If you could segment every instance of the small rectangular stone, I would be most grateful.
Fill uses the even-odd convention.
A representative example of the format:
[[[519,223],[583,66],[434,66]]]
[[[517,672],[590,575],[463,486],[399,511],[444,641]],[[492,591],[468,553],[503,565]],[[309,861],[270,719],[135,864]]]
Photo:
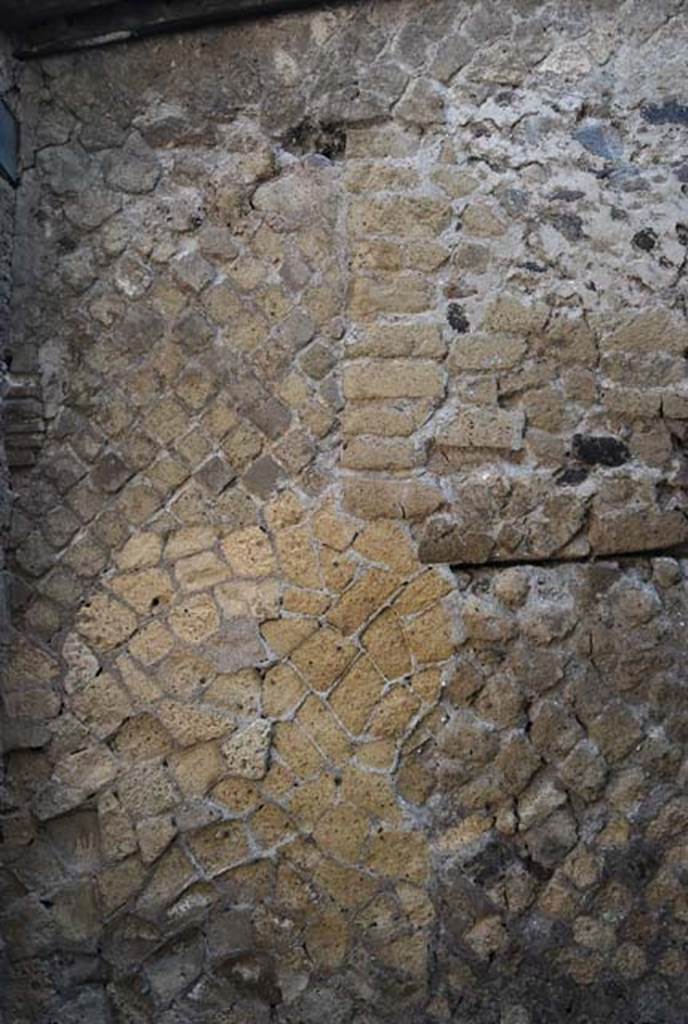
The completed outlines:
[[[354,438],[345,444],[341,459],[341,465],[349,469],[390,470],[410,469],[419,464],[419,452],[413,442],[405,440],[387,440]]]
[[[432,411],[432,401],[427,400],[383,401],[349,402],[342,414],[342,432],[347,436],[364,434],[387,437],[408,437],[424,423]]]
[[[446,353],[446,345],[441,336],[439,326],[434,324],[410,324],[376,325],[368,327],[364,335],[354,340],[348,347],[347,354],[350,358],[370,357],[383,358],[395,358],[413,356],[426,359],[443,358]]]
[[[460,413],[451,425],[439,434],[437,443],[448,447],[471,448],[491,448],[515,451],[522,449],[525,424],[524,412],[518,411],[511,412],[499,409],[474,408]]]
[[[439,397],[444,396],[444,372],[434,363],[411,359],[377,360],[350,363],[343,368],[343,391],[346,399],[357,399]]]
[[[452,344],[449,357],[449,370],[487,370],[513,367],[519,363],[527,351],[526,342],[519,337],[513,335],[497,333],[493,334],[467,334]]]
[[[429,309],[432,299],[430,284],[426,275],[410,272],[404,273],[380,274],[374,277],[356,277],[353,284],[350,302],[350,313],[355,318],[367,319],[382,314],[410,314],[424,312]]]
[[[389,518],[394,519],[423,519],[434,512],[442,503],[444,499],[441,491],[433,485],[419,480],[384,480],[361,477],[352,477],[344,482],[344,505],[345,511],[365,519]]]

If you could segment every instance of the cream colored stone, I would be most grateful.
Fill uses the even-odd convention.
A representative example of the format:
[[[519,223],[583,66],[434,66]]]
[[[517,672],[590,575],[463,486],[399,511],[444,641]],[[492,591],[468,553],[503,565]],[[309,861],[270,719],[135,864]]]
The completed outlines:
[[[203,702],[224,710],[233,716],[240,718],[248,718],[256,716],[258,712],[260,699],[260,677],[257,671],[249,668],[235,673],[216,675],[203,694]]]
[[[153,872],[136,904],[138,911],[143,914],[155,915],[168,905],[187,887],[194,877],[196,872],[194,867],[185,854],[179,847],[175,846],[165,852]]]
[[[363,657],[357,660],[344,676],[329,699],[330,704],[339,719],[353,735],[360,734],[373,709],[380,699],[385,683],[384,679],[369,658]]]
[[[227,778],[218,783],[213,790],[211,795],[213,800],[222,804],[235,814],[242,814],[255,808],[261,798],[260,793],[254,782],[241,778]]]
[[[395,879],[422,885],[427,882],[429,867],[429,854],[425,837],[419,833],[388,830],[378,831],[372,840],[370,853],[366,862],[368,867],[375,873]]]
[[[137,621],[133,612],[120,602],[105,594],[98,593],[81,607],[75,619],[75,626],[78,632],[88,640],[98,650],[109,651],[126,641],[136,629]]]
[[[312,520],[314,535],[321,543],[338,551],[344,551],[351,543],[356,533],[356,525],[350,518],[339,513],[334,502],[327,502],[314,515]]]
[[[202,797],[221,776],[225,768],[225,764],[217,744],[212,742],[200,744],[177,754],[173,754],[169,760],[170,768],[180,790],[187,797]]]
[[[108,586],[121,598],[142,614],[149,614],[157,609],[170,603],[173,593],[173,587],[169,576],[165,571],[158,569],[148,569],[115,577],[108,581]]]
[[[140,710],[144,706],[154,703],[161,696],[161,691],[155,679],[149,674],[140,670],[129,655],[122,655],[117,658],[116,664],[124,683],[136,709]]]
[[[214,877],[248,858],[250,852],[244,827],[240,822],[227,821],[209,825],[189,834],[186,840],[194,856],[208,876]]]
[[[217,608],[211,597],[199,594],[188,598],[175,605],[169,615],[170,625],[177,636],[188,643],[197,644],[211,636],[218,628],[220,620]]]
[[[373,818],[395,826],[401,823],[402,815],[396,799],[396,795],[390,779],[383,775],[362,771],[354,767],[350,766],[345,769],[340,789],[342,799],[363,810]]]
[[[318,625],[313,619],[284,618],[264,622],[261,626],[261,633],[267,643],[278,655],[286,656],[291,653],[316,631]]]
[[[505,223],[489,205],[479,202],[468,204],[461,217],[464,232],[468,235],[479,238],[498,238],[506,234],[507,229]]]
[[[232,719],[217,712],[174,701],[162,700],[156,709],[161,722],[177,743],[184,747],[219,737],[233,729]]]
[[[275,532],[275,544],[282,574],[285,579],[298,586],[317,589],[322,586],[322,582],[317,551],[310,528],[308,524],[302,524]]]
[[[324,851],[345,862],[356,863],[360,861],[364,843],[370,827],[370,821],[366,813],[348,804],[341,803],[327,810],[314,829],[314,839]]]
[[[367,559],[387,566],[395,572],[400,573],[414,572],[418,565],[415,547],[404,527],[395,521],[379,520],[368,525],[356,538],[353,549]]]
[[[402,686],[396,686],[384,695],[379,704],[374,710],[367,727],[367,731],[371,736],[394,739],[400,738],[405,732],[420,708],[420,702],[417,696]]]
[[[393,609],[386,609],[376,617],[363,634],[362,643],[377,667],[388,679],[395,679],[405,675],[411,671],[412,664],[410,655],[398,616]]]
[[[323,692],[329,689],[342,674],[355,657],[356,647],[338,631],[326,626],[320,628],[291,654],[291,660],[313,689]]]
[[[165,547],[165,558],[172,562],[212,547],[218,533],[213,527],[203,526],[190,526],[178,530],[171,534]]]
[[[159,661],[169,653],[175,642],[175,638],[167,627],[159,621],[153,621],[135,633],[128,643],[128,650],[130,654],[147,666],[154,664]]]
[[[86,683],[71,699],[70,704],[74,713],[87,728],[100,738],[104,738],[114,733],[121,724],[132,712],[131,703],[127,695],[112,676],[107,673],[102,673]]]
[[[401,586],[402,578],[384,569],[372,568],[360,576],[343,594],[327,615],[328,621],[345,635],[350,635],[360,628],[391,596]]]
[[[263,681],[262,696],[264,713],[271,718],[279,718],[289,714],[293,710],[304,695],[306,691],[305,685],[297,674],[290,666],[283,664],[278,664],[267,672]]]
[[[162,548],[162,541],[158,534],[142,532],[134,535],[130,538],[119,553],[115,555],[115,560],[120,570],[127,571],[147,568],[154,565],[159,561]]]
[[[209,588],[231,577],[233,570],[212,551],[204,551],[178,561],[175,566],[175,577],[182,590],[192,592]]]
[[[312,829],[325,812],[335,801],[337,790],[334,776],[330,774],[323,774],[318,777],[301,783],[293,788],[289,795],[289,803],[290,809],[295,819],[301,823],[302,828]]]
[[[324,759],[311,740],[295,723],[287,721],[279,723],[274,727],[273,752],[301,778],[307,779],[320,773],[324,767]]]
[[[329,761],[335,765],[342,765],[348,760],[351,754],[351,746],[346,734],[339,724],[326,703],[311,693],[306,698],[295,716],[295,720],[311,738],[321,752],[325,754]]]
[[[275,558],[269,538],[259,526],[245,528],[229,535],[222,540],[222,549],[233,571],[240,576],[253,577],[269,576],[275,574],[277,568]]]
[[[406,621],[402,627],[408,648],[417,664],[425,664],[450,658],[455,651],[455,644],[452,634],[451,623],[447,612],[442,605],[437,605]]]
[[[394,603],[394,609],[398,615],[405,616],[414,614],[421,611],[429,605],[434,604],[440,599],[450,593],[452,586],[444,573],[437,569],[430,569],[414,579],[402,592]]]
[[[297,830],[297,826],[285,811],[273,804],[264,803],[257,810],[250,819],[250,830],[256,842],[266,850],[291,839]]]
[[[246,617],[256,618],[260,621],[273,618],[279,614],[280,608],[281,586],[279,581],[271,579],[257,580],[233,580],[215,588],[214,594],[223,613],[228,619]]]
[[[330,597],[322,592],[291,587],[284,591],[282,606],[286,613],[291,614],[317,617],[325,613],[331,602]]]

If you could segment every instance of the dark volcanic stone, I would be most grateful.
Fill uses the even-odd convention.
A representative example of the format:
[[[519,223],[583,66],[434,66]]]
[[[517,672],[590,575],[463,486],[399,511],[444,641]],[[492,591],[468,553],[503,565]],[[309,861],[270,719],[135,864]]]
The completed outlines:
[[[576,486],[586,480],[589,472],[587,468],[579,466],[572,466],[563,468],[556,473],[555,477],[557,485],[562,486]]]
[[[600,465],[610,467],[615,467],[625,464],[630,458],[629,448],[622,442],[610,436],[579,434],[573,436],[572,451],[573,456],[581,461],[590,465]]]
[[[458,333],[465,333],[470,329],[470,324],[463,307],[457,303],[450,303],[447,312],[447,320],[450,326]]]
[[[651,228],[646,228],[636,233],[632,240],[634,246],[644,251],[648,252],[653,250],[657,243],[657,233]]]

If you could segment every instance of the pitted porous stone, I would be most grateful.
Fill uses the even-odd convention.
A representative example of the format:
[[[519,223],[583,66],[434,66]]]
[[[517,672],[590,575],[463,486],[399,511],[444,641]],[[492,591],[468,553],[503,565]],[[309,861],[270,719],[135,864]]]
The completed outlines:
[[[0,453],[0,582],[13,600],[9,657],[2,683],[0,1016],[12,1023],[168,1024],[535,1024],[540,1021],[686,1024],[686,835],[688,827],[685,692],[687,403],[685,106],[675,97],[688,31],[682,4],[371,0],[216,26],[16,65],[0,38],[0,94],[20,116],[22,176],[18,192],[0,177],[0,341],[10,352],[5,426],[14,498],[6,502]],[[11,221],[18,205],[9,322]]]

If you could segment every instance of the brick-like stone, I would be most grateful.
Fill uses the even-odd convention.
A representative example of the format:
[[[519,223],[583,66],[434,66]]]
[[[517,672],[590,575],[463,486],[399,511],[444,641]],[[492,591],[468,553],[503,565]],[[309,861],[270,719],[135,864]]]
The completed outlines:
[[[490,448],[517,451],[522,448],[525,425],[525,417],[523,412],[512,412],[499,409],[476,408],[460,412],[453,422],[438,433],[438,444],[449,447],[468,448]]]
[[[429,397],[441,397],[444,393],[444,374],[434,363],[400,359],[387,361],[355,361],[345,366],[343,372],[343,387],[345,396],[349,399],[371,399]]]

